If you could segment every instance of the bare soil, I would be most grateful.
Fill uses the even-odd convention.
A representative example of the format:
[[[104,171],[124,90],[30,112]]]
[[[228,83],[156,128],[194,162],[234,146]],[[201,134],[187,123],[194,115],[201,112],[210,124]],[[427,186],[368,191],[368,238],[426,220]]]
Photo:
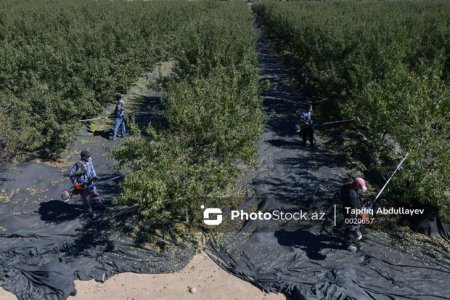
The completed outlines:
[[[111,300],[126,300],[157,299],[161,300],[184,299],[210,299],[245,300],[254,299],[277,300],[287,299],[283,294],[266,294],[253,285],[234,276],[222,269],[215,263],[203,252],[195,256],[191,262],[180,272],[167,274],[146,274],[124,273],[116,275],[103,283],[92,281],[76,281],[77,295],[68,299],[76,300],[106,299]],[[0,288],[0,299],[5,300],[16,300],[17,298],[12,294]],[[195,294],[189,291],[195,288]]]

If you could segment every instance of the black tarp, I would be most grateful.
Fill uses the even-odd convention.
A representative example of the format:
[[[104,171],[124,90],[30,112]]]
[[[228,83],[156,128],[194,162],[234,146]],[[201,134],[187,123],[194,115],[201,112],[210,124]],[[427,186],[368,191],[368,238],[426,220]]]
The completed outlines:
[[[31,162],[8,168],[1,172],[0,201],[0,286],[13,293],[21,300],[49,299],[54,300],[65,299],[71,294],[75,293],[74,279],[103,281],[120,272],[152,273],[165,273],[180,270],[190,261],[195,252],[193,248],[170,237],[163,237],[164,251],[157,247],[153,251],[130,236],[136,224],[136,214],[134,209],[110,205],[112,197],[119,195],[118,179],[112,181],[107,179],[116,177],[120,174],[110,172],[113,162],[105,152],[113,143],[101,137],[90,136],[85,131],[80,133],[72,147],[74,154],[67,164],[58,168],[40,163]],[[59,200],[61,190],[70,186],[66,175],[71,163],[78,159],[77,153],[84,148],[88,148],[91,152],[100,179],[98,190],[105,200],[108,207],[106,211],[98,212],[91,218],[84,217],[82,204],[79,196],[74,196],[68,203]]]
[[[339,210],[340,204],[334,193],[339,190],[341,179],[346,177],[348,171],[345,157],[337,149],[339,142],[323,135],[318,135],[316,148],[303,147],[295,128],[295,119],[291,114],[311,100],[306,85],[299,85],[295,89],[291,79],[292,63],[282,64],[282,57],[275,54],[270,40],[264,34],[258,45],[261,55],[260,66],[262,79],[270,80],[274,88],[262,94],[268,121],[263,136],[258,144],[260,163],[247,187],[247,200],[238,208],[249,212],[256,211],[270,212],[276,210],[291,212],[302,210],[308,212],[325,212],[326,218],[322,221],[287,222],[269,221],[244,221],[241,230],[232,231],[233,226],[222,226],[220,239],[211,243],[209,254],[222,267],[235,275],[256,285],[265,291],[286,293],[298,299],[450,299],[450,256],[447,249],[440,252],[429,251],[421,246],[408,247],[403,243],[390,238],[390,234],[373,230],[365,231],[361,251],[354,253],[343,248],[341,236],[342,228],[342,216],[334,227],[334,203]],[[448,234],[448,230],[441,226],[443,235]],[[427,224],[436,224],[437,219],[433,219]],[[224,219],[230,218],[225,214]]]

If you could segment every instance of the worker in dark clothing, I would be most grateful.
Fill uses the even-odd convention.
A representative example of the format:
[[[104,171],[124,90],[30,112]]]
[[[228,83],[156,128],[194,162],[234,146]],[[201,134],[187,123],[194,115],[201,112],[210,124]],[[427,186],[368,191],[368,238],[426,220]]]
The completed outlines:
[[[73,188],[76,193],[80,194],[83,201],[84,211],[87,214],[91,216],[92,214],[92,208],[91,204],[99,208],[104,208],[104,205],[97,191],[95,183],[97,179],[97,175],[92,162],[91,155],[88,151],[84,150],[79,154],[81,159],[74,164],[71,169],[68,176],[73,184]]]
[[[300,113],[300,127],[302,135],[303,145],[304,146],[306,146],[306,142],[308,138],[309,139],[310,145],[312,148],[314,145],[314,131],[313,124],[314,118],[313,113],[313,109],[312,105],[309,105],[307,109],[304,112]]]
[[[345,182],[342,187],[340,192],[343,208],[344,222],[346,227],[345,232],[345,246],[349,251],[355,252],[360,247],[359,242],[362,237],[361,228],[361,219],[363,216],[355,211],[355,209],[362,210],[362,203],[360,198],[360,194],[367,189],[365,181],[363,178],[357,178],[353,180]]]

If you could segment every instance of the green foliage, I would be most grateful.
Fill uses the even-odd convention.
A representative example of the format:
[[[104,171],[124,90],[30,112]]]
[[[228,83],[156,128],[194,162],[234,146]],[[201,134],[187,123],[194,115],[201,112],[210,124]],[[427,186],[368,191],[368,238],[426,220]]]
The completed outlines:
[[[121,203],[138,206],[143,217],[157,221],[184,219],[187,212],[195,223],[199,219],[200,205],[223,205],[239,171],[237,164],[251,163],[256,157],[254,143],[259,135],[262,121],[258,91],[257,57],[255,50],[257,34],[253,28],[253,18],[242,2],[221,3],[217,2],[153,1],[26,0],[22,1],[4,0],[0,5],[0,55],[3,59],[0,68],[0,144],[3,160],[35,153],[45,157],[55,157],[70,142],[79,120],[96,116],[110,100],[114,91],[125,92],[143,71],[149,71],[159,61],[175,61],[174,75],[164,83],[164,112],[169,128],[147,128],[150,138],[141,136],[134,123],[129,123],[135,136],[127,139],[114,153],[120,167],[138,170],[127,177],[123,184],[124,191]]]
[[[174,49],[176,38],[184,25],[201,12],[194,9],[192,5],[183,1],[159,1],[145,2],[141,1],[35,0],[14,1],[6,0],[0,3],[0,56],[2,60],[0,67],[0,101],[9,103],[8,109],[0,109],[0,118],[12,121],[3,125],[0,134],[1,148],[5,158],[12,158],[20,154],[27,155],[31,152],[47,157],[56,157],[71,139],[71,135],[78,125],[77,120],[89,118],[98,114],[104,105],[112,100],[111,96],[114,91],[124,92],[143,71],[148,71],[156,62],[168,59]]]
[[[255,6],[254,10],[279,37],[285,47],[292,51],[302,67],[321,93],[329,101],[323,107],[331,116],[356,117],[380,157],[392,157],[392,146],[386,144],[384,137],[391,136],[404,152],[412,152],[403,169],[395,179],[391,197],[397,194],[400,201],[406,204],[424,204],[437,207],[444,217],[450,213],[449,181],[450,175],[449,159],[450,155],[450,72],[450,3],[446,1],[395,1],[361,2],[352,1],[338,2],[302,2],[279,3],[271,2]],[[384,169],[391,171],[394,165],[394,159]]]
[[[127,176],[123,184],[124,194],[120,201],[125,204],[139,206],[142,216],[157,223],[163,223],[167,221],[184,221],[188,214],[193,227],[201,220],[201,205],[208,207],[221,207],[229,201],[236,177],[240,174],[239,166],[256,161],[255,143],[260,134],[263,118],[258,90],[258,81],[256,45],[257,33],[253,28],[253,18],[242,2],[223,3],[201,2],[190,4],[197,17],[190,20],[184,27],[174,46],[173,57],[176,63],[173,76],[163,83],[163,93],[164,115],[168,122],[168,128],[156,128],[149,126],[147,131],[150,137],[143,137],[138,134],[126,140],[113,153],[120,162],[120,167],[136,171]]]

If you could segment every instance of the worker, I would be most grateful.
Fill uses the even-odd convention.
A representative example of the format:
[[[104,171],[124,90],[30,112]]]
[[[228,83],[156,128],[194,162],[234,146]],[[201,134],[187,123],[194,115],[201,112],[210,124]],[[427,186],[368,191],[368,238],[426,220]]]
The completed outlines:
[[[124,112],[125,104],[121,94],[119,93],[115,93],[114,96],[116,103],[115,109],[111,116],[115,118],[115,122],[113,130],[113,135],[112,140],[115,141],[116,139],[118,129],[121,127],[122,134],[122,138],[125,138],[126,130],[124,118]]]
[[[367,214],[359,214],[359,216],[355,210],[356,209],[362,210],[362,202],[360,196],[360,194],[367,190],[366,184],[364,179],[359,177],[353,180],[344,181],[343,185],[341,188],[340,194],[343,207],[342,211],[344,216],[345,230],[344,236],[345,236],[345,246],[349,251],[356,252],[361,247],[359,242],[362,238],[362,220],[366,218]]]
[[[95,182],[97,178],[96,172],[91,158],[91,154],[87,150],[83,150],[80,154],[80,160],[75,163],[72,167],[70,171],[68,176],[72,183],[75,193],[80,194],[83,202],[84,211],[87,215],[92,216],[92,204],[97,208],[103,209],[104,205],[102,200],[99,195],[96,188]]]
[[[307,109],[301,113],[300,114],[300,129],[302,134],[303,146],[306,146],[306,142],[308,138],[309,139],[310,145],[312,148],[314,145],[314,134],[313,121],[314,123],[313,109],[312,104],[308,105]]]

